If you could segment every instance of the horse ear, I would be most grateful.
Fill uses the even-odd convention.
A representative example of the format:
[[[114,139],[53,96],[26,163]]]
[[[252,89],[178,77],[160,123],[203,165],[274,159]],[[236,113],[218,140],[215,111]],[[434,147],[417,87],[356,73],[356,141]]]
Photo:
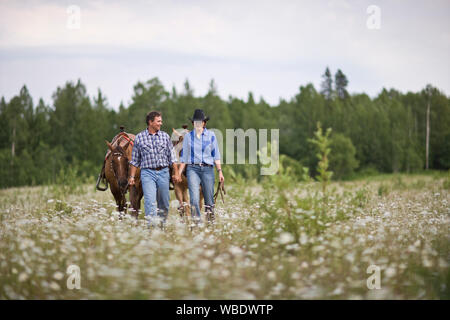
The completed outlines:
[[[111,151],[114,151],[113,147],[111,146],[113,145],[109,144],[111,143],[105,140],[106,143],[108,147]]]
[[[178,131],[173,128],[172,128],[174,133],[179,137],[182,136]]]
[[[125,151],[127,150],[130,143],[130,142],[129,140],[123,148],[124,152]]]

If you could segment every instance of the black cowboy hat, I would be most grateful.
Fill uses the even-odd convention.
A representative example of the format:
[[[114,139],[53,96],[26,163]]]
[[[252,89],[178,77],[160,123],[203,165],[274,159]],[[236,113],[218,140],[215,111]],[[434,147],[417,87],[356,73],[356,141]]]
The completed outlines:
[[[201,109],[196,109],[192,118],[189,118],[189,120],[194,121],[208,121],[210,119],[209,116],[205,117],[204,111]]]

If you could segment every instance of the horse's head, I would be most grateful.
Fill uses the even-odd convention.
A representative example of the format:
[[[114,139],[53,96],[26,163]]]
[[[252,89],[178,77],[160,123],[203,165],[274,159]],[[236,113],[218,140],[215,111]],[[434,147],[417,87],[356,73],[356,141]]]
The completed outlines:
[[[110,156],[111,166],[113,170],[119,186],[121,192],[125,194],[128,182],[128,170],[129,162],[126,149],[128,149],[129,141],[123,148],[119,145],[115,146],[115,147],[111,145],[107,140],[106,143],[111,152]]]
[[[175,146],[181,143],[182,143],[184,136],[183,134],[178,132],[177,130],[173,128],[173,132],[175,135],[175,137],[178,137],[178,140],[172,140],[172,142],[173,146]]]
[[[173,139],[172,141],[176,157],[176,161],[178,164],[179,158],[180,158],[183,145],[183,143],[184,135],[189,131],[185,128],[187,128],[187,125],[183,125],[183,129],[182,133],[181,133],[173,128],[173,131],[174,135],[172,135]],[[178,138],[178,139],[175,138],[179,137]]]

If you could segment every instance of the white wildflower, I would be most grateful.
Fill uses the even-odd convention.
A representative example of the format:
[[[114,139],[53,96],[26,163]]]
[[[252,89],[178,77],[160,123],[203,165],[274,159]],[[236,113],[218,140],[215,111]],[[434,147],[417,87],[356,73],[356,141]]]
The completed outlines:
[[[396,274],[396,269],[392,267],[388,267],[385,271],[385,273],[386,277],[391,278],[395,276]]]
[[[301,276],[299,272],[296,272],[292,274],[291,277],[293,280],[298,280],[302,277]]]
[[[274,281],[276,278],[276,273],[274,271],[270,271],[267,275],[268,279]]]
[[[205,270],[209,269],[211,264],[209,260],[203,259],[199,261],[199,268],[203,270]]]
[[[59,280],[63,279],[64,276],[65,275],[61,272],[58,271],[54,273],[53,276],[54,279]]]
[[[294,238],[292,234],[287,232],[282,232],[284,233],[281,233],[277,240],[279,244],[286,244],[294,241]]]
[[[424,258],[423,256],[422,262],[425,267],[429,268],[433,266],[433,261],[431,260],[426,256]]]
[[[319,246],[314,246],[312,250],[313,252],[317,252],[321,251],[325,249],[325,246],[321,245],[317,245]]]
[[[28,274],[24,272],[23,272],[19,274],[18,280],[19,282],[23,282],[27,280],[28,278]]]
[[[303,246],[304,245],[308,242],[308,238],[305,232],[304,234],[303,231],[300,236],[300,242]]]
[[[232,246],[229,248],[229,252],[234,255],[239,255],[243,253],[243,250],[240,248],[236,246]]]
[[[55,282],[52,281],[50,284],[50,288],[53,290],[57,291],[60,290],[60,286]]]
[[[343,293],[343,290],[341,286],[338,287],[330,294],[335,295],[339,295]]]

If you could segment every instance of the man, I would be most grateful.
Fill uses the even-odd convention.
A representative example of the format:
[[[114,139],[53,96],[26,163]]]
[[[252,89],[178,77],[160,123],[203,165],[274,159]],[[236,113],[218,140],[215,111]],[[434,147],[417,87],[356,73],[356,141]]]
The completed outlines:
[[[201,218],[199,202],[199,187],[202,186],[202,190],[205,202],[205,212],[210,214],[212,220],[214,217],[214,185],[215,181],[214,170],[214,163],[219,173],[219,178],[220,182],[224,181],[220,160],[220,152],[218,146],[217,140],[213,131],[207,130],[206,124],[210,117],[205,117],[203,110],[197,109],[194,113],[193,118],[190,119],[195,128],[184,136],[182,153],[180,159],[181,164],[177,173],[174,177],[174,180],[180,182],[183,169],[187,164],[186,173],[190,198],[191,210],[191,214],[197,223],[202,223]]]
[[[150,227],[158,220],[162,220],[163,225],[165,223],[169,209],[169,182],[170,178],[169,169],[173,163],[173,147],[170,137],[167,133],[160,130],[162,123],[162,116],[160,112],[154,111],[150,111],[146,117],[147,129],[137,134],[135,138],[132,154],[131,167],[129,181],[129,185],[135,185],[135,176],[137,168],[140,167],[140,175],[144,196],[145,215],[149,220]]]

